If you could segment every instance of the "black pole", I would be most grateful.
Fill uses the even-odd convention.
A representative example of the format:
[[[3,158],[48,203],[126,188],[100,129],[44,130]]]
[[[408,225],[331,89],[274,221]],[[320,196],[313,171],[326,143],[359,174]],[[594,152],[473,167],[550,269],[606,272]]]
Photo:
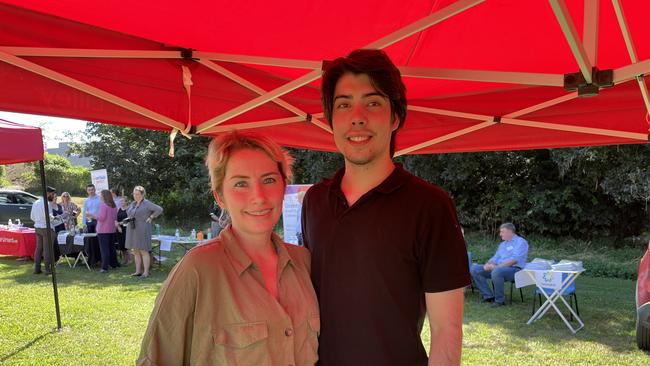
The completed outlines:
[[[57,330],[61,331],[61,321],[56,274],[56,267],[54,261],[54,251],[51,225],[48,204],[48,199],[46,189],[45,173],[43,160],[39,160],[40,169],[40,173],[43,193],[44,207],[46,223],[46,228],[45,245],[47,245],[49,249],[49,261],[51,266],[50,270],[52,278],[54,296],[57,322]],[[34,259],[38,261],[38,258]]]

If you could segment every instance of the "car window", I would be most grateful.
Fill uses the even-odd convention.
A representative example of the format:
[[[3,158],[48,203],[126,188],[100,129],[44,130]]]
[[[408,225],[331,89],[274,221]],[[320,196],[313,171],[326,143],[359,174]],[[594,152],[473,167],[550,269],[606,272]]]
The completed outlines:
[[[33,204],[36,200],[34,197],[24,194],[16,194],[15,197],[18,204]]]
[[[7,193],[0,193],[0,204],[5,204],[9,203],[8,197]]]

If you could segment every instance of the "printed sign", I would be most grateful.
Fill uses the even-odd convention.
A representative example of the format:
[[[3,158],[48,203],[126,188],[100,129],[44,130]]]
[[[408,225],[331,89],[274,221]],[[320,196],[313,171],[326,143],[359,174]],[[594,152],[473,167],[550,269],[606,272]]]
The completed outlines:
[[[544,288],[556,290],[556,289],[560,289],[562,282],[562,273],[550,271],[536,271],[535,274],[537,283]]]
[[[109,189],[109,185],[107,173],[106,169],[98,169],[100,170],[95,170],[91,171],[91,178],[92,184],[94,184],[96,188],[97,192],[99,192],[104,189],[108,190]]]
[[[305,193],[312,185],[288,185],[285,190],[285,196],[283,204],[283,221],[284,241],[291,244],[302,245],[300,242],[299,237],[301,230],[301,215],[302,203]]]

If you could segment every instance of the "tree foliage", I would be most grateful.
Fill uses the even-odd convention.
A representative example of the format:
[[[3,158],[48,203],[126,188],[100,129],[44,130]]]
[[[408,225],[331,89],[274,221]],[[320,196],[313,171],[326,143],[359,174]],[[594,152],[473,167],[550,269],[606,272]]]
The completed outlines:
[[[513,221],[524,235],[536,234],[551,237],[571,236],[586,239],[604,236],[626,237],[641,234],[647,230],[648,214],[647,202],[650,198],[650,169],[645,162],[650,161],[650,147],[646,145],[623,145],[619,146],[585,148],[405,156],[397,159],[408,170],[448,191],[456,203],[461,222],[468,228],[494,234],[503,221]],[[162,132],[133,129],[90,123],[87,132],[88,140],[76,147],[79,153],[91,157],[95,168],[106,168],[112,185],[122,186],[128,195],[134,185],[144,185],[151,198],[162,205],[171,217],[202,221],[212,201],[204,161],[208,139],[195,136],[191,141],[181,137],[176,139],[176,158],[167,157],[168,135]],[[334,174],[344,164],[340,154],[296,149],[289,149],[294,158],[294,183],[315,183]]]
[[[397,159],[412,173],[447,190],[456,203],[461,222],[467,227],[496,235],[499,225],[505,221],[514,222],[522,233],[553,237],[572,236],[580,238],[592,238],[600,236],[626,237],[642,233],[647,227],[647,201],[650,196],[650,180],[642,161],[650,157],[650,151],[646,145],[603,147],[572,149],[545,149],[541,150],[406,156]],[[292,150],[296,160],[294,167],[297,183],[313,183],[331,175],[344,164],[339,154],[300,150]]]
[[[126,128],[103,124],[89,123],[85,133],[85,141],[72,147],[74,151],[90,158],[94,169],[106,168],[110,185],[121,190],[130,197],[134,186],[139,185],[145,187],[149,199],[163,207],[165,211],[164,217],[166,221],[178,226],[191,225],[197,228],[209,221],[208,212],[213,199],[209,189],[207,172],[204,161],[209,139],[195,136],[190,140],[179,135],[175,141],[175,158],[168,157],[169,141],[169,134],[160,131]]]
[[[0,165],[0,187],[9,185],[10,183],[7,177],[5,165]]]
[[[90,180],[90,172],[86,168],[79,166],[72,166],[66,158],[54,154],[44,153],[44,165],[47,185],[55,187],[59,193],[66,191],[73,195],[78,195],[85,194],[85,186]],[[32,192],[41,192],[40,168],[38,162],[33,162],[28,164],[32,168],[22,173],[22,177],[26,184],[26,189]]]

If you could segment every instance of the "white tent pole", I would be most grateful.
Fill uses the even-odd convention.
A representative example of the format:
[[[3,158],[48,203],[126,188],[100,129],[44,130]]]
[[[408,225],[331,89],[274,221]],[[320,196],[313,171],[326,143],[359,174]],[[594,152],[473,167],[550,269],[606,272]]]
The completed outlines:
[[[635,47],[631,37],[624,12],[619,0],[612,0],[615,11],[626,45],[631,61],[635,64],[638,62]],[[637,81],[640,88],[646,109],[648,114],[650,114],[650,99],[646,85],[644,81],[643,74],[639,74],[634,77]]]
[[[600,0],[584,0],[584,13],[583,36],[583,45],[588,59],[593,66],[597,64],[598,49],[599,13],[599,4]]]
[[[248,111],[273,99],[281,96],[309,83],[321,77],[321,70],[315,70],[306,74],[299,78],[292,81],[254,99],[230,110],[222,114],[204,122],[197,126],[197,134],[205,131],[212,127],[222,123],[227,120],[235,117]]]
[[[453,132],[415,145],[396,151],[395,156],[398,156],[410,153],[433,145],[438,144],[451,139],[464,135],[468,134],[475,131],[498,124],[493,119],[468,127],[464,129]]]
[[[453,69],[418,67],[403,66],[398,68],[402,75],[408,77],[443,79],[484,82],[509,83],[527,85],[550,86],[563,86],[563,75],[557,74],[532,73]],[[121,50],[96,49],[45,48],[33,47],[8,47],[0,46],[0,50],[18,57],[40,57],[109,58],[132,59],[182,59],[180,51]],[[211,53],[198,51],[193,51],[192,56],[202,63],[208,60],[229,62],[243,64],[250,64],[276,67],[297,68],[314,70],[321,69],[322,62],[305,60],[247,56]]]
[[[637,76],[650,73],[650,59],[644,61],[638,62],[630,65],[624,66],[614,70],[614,83],[616,84],[636,78]]]
[[[176,50],[169,51],[155,50],[121,50],[99,49],[83,49],[61,48],[22,47],[14,47],[0,46],[0,51],[6,52],[15,56],[24,57],[64,57],[87,58],[113,58],[130,59],[134,58],[143,59],[177,59],[182,58],[181,53]]]
[[[251,82],[219,65],[214,62],[208,60],[200,59],[198,62],[207,68],[220,74],[248,89],[260,95],[264,95],[267,91],[263,89]],[[297,115],[298,116],[303,117],[303,122],[308,114],[295,106],[279,98],[276,98],[271,101]],[[321,127],[323,125],[322,121],[317,119],[312,116],[311,122]]]
[[[550,4],[572,52],[577,62],[581,72],[587,84],[592,84],[592,65],[579,37],[574,24],[564,1],[565,0],[549,0]]]
[[[544,109],[567,101],[572,100],[578,97],[578,92],[572,92],[570,93],[541,103],[507,114],[502,117],[507,118],[516,118],[520,116],[532,113],[536,111]]]
[[[458,0],[450,5],[404,27],[361,48],[376,48],[383,49],[401,40],[426,29],[466,10],[476,5],[481,3],[486,0]]]
[[[460,118],[476,120],[485,121],[493,117],[487,115],[482,115],[478,114],[447,110],[440,109],[413,105],[408,104],[407,108],[408,110],[432,114],[441,115]]]
[[[240,123],[228,125],[221,125],[215,126],[203,132],[204,134],[209,133],[218,133],[225,132],[233,130],[241,130],[275,126],[288,124],[299,123],[304,123],[306,122],[304,118],[299,116],[285,118],[254,122]]]
[[[83,92],[141,115],[154,121],[168,126],[173,128],[184,129],[185,125],[168,117],[162,115],[100,89],[87,84],[80,81],[57,72],[34,63],[12,55],[0,50],[0,60],[12,65],[42,76]]]
[[[428,78],[467,81],[505,83],[527,85],[561,87],[564,85],[563,74],[531,73],[475,70],[453,69],[418,67],[403,66],[399,68],[402,77]]]
[[[460,0],[430,15],[412,23],[380,39],[365,46],[364,48],[384,48],[401,40],[411,35],[427,28],[459,13],[486,0]],[[311,82],[321,77],[322,73],[320,69],[316,69],[293,81],[273,90],[218,116],[204,122],[197,127],[197,133],[203,132],[209,129],[271,100],[287,93]]]
[[[267,93],[267,91],[240,76],[209,60],[199,60],[198,62],[202,65],[211,70],[252,91],[260,95]],[[306,117],[307,113],[279,98],[277,98],[270,101],[301,117]]]
[[[625,15],[619,0],[612,0],[612,2],[623,37],[632,63],[637,63],[638,61],[635,48],[630,34]]]
[[[615,137],[643,141],[648,141],[648,134],[635,133],[631,132],[594,128],[570,125],[550,123],[516,119],[502,117],[501,123],[527,127],[547,129],[553,130],[579,133]]]
[[[310,69],[313,70],[321,69],[322,65],[321,61],[293,59],[256,56],[239,55],[218,53],[198,51],[193,52],[193,56],[201,59],[205,59],[213,61],[219,61],[245,64],[269,66],[292,68]]]

